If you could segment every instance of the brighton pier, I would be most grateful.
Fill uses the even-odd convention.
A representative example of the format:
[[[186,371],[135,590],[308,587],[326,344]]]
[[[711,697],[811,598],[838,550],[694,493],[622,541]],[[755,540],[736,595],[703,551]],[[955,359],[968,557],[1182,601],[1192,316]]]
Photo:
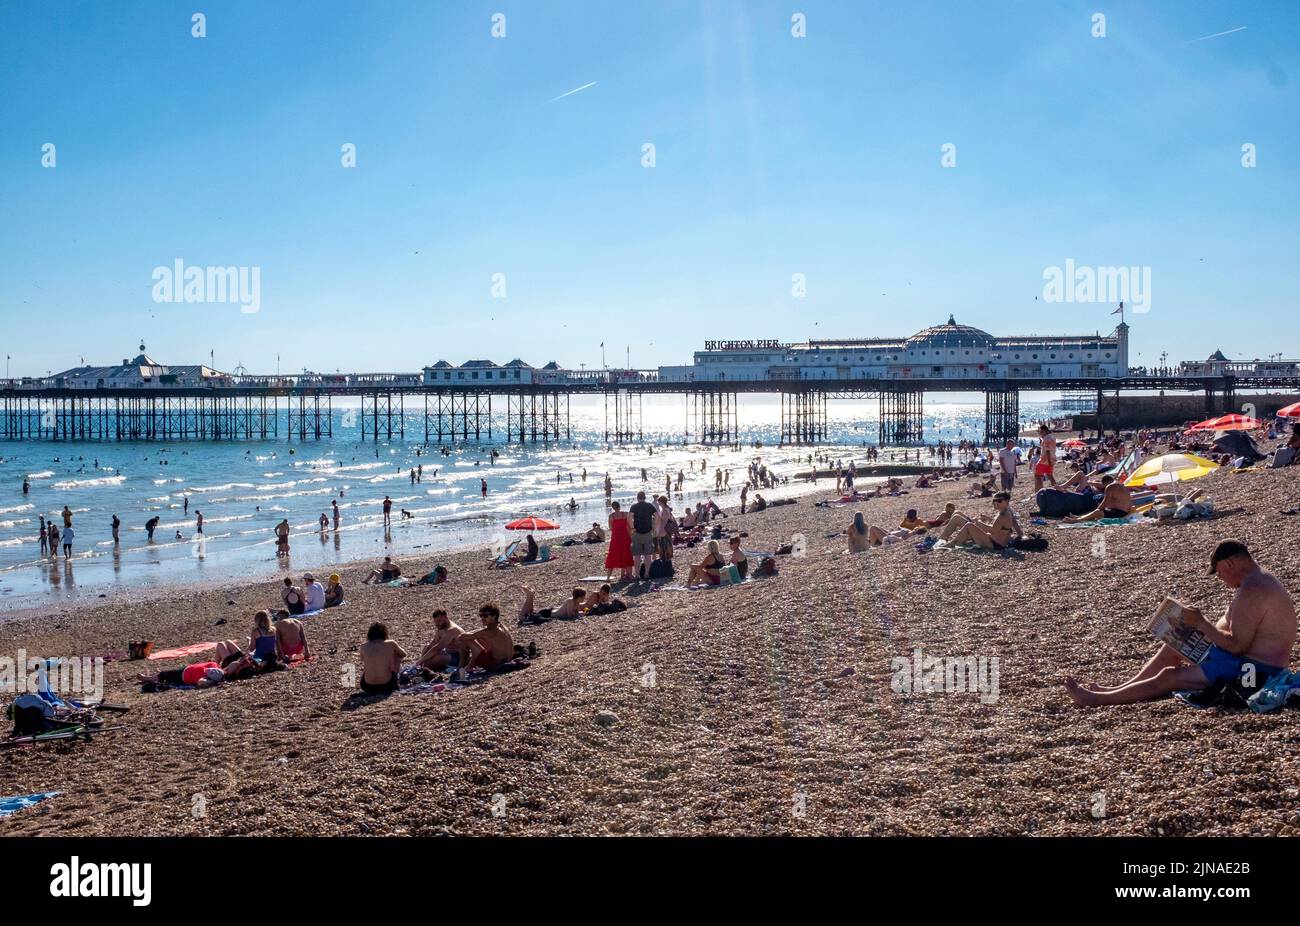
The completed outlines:
[[[1129,367],[1128,325],[1122,321],[1110,334],[998,337],[950,319],[908,337],[778,342],[770,339],[709,341],[688,365],[640,369],[569,370],[553,362],[538,368],[517,359],[500,366],[490,360],[439,361],[416,373],[357,373],[273,375],[222,372],[206,365],[162,365],[144,353],[114,366],[83,366],[45,377],[0,380],[0,438],[14,440],[93,441],[263,440],[281,437],[282,417],[291,441],[333,437],[335,397],[357,399],[361,439],[406,439],[408,409],[422,409],[424,443],[492,441],[547,443],[570,439],[569,408],[573,395],[603,398],[607,443],[640,442],[643,401],[647,395],[682,395],[686,404],[685,441],[706,444],[740,444],[740,395],[779,395],[781,443],[811,444],[825,441],[830,400],[879,400],[879,444],[901,446],[923,442],[922,401],[926,392],[984,393],[986,442],[997,443],[1020,434],[1019,397],[1024,390],[1093,395],[1099,426],[1117,428],[1121,392],[1158,390],[1203,393],[1206,416],[1234,410],[1238,389],[1300,389],[1300,361],[1232,361],[1216,351],[1205,361],[1187,361],[1153,370]]]

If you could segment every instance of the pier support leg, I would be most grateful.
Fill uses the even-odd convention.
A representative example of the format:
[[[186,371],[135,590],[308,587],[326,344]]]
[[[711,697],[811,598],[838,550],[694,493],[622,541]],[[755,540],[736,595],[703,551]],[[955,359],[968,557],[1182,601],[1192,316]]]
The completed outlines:
[[[881,446],[904,446],[920,442],[923,438],[923,393],[919,391],[885,391],[880,394],[879,442]]]
[[[986,409],[985,422],[985,446],[994,447],[1000,446],[1008,439],[1017,440],[1019,433],[1018,389],[1013,385],[1004,382],[985,390]]]

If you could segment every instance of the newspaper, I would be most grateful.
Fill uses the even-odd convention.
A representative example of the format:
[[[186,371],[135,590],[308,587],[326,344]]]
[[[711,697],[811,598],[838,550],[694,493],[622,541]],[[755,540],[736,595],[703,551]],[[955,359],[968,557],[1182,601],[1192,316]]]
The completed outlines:
[[[1147,629],[1154,637],[1170,646],[1194,664],[1200,664],[1206,657],[1212,644],[1201,631],[1191,628],[1183,618],[1187,606],[1170,597],[1166,597],[1158,608]]]

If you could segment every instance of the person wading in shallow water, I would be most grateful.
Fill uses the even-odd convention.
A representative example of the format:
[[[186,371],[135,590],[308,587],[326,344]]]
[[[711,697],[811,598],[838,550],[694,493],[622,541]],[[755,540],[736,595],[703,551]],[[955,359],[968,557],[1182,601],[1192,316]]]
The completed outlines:
[[[286,517],[276,526],[275,531],[277,539],[277,557],[288,557],[290,546],[289,540],[290,534],[290,526]]]

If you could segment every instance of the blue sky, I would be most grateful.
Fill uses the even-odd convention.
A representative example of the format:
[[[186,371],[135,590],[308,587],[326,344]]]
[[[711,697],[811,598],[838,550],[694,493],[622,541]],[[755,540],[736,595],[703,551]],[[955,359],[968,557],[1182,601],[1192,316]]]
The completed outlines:
[[[128,357],[142,338],[156,359],[264,371],[283,370],[413,370],[441,358],[601,364],[600,346],[638,366],[682,362],[707,339],[904,335],[948,317],[998,333],[1080,333],[1112,327],[1109,304],[1044,304],[1043,270],[1065,263],[1151,267],[1151,311],[1131,317],[1134,363],[1202,357],[1218,346],[1231,356],[1300,355],[1293,325],[1299,296],[1300,8],[1293,2],[855,2],[736,0],[623,4],[567,2],[133,2],[0,4],[0,316],[14,376]],[[191,265],[260,267],[261,310],[246,315],[235,305],[154,303],[152,271],[180,259]],[[194,11],[207,14],[207,37],[190,36]],[[791,37],[791,13],[806,14],[807,37]],[[356,144],[357,167],[340,166],[342,144]],[[956,144],[956,167],[940,166],[942,144]],[[492,298],[492,274],[505,273],[506,299]],[[1257,167],[1241,166],[1242,144],[1256,145]],[[506,37],[491,37],[493,13],[506,14]],[[56,144],[57,167],[41,167],[44,143]],[[806,275],[807,297],[791,296],[793,273]],[[1106,37],[1091,36],[1093,13],[1106,14]],[[656,145],[656,166],[641,166],[643,143]]]

